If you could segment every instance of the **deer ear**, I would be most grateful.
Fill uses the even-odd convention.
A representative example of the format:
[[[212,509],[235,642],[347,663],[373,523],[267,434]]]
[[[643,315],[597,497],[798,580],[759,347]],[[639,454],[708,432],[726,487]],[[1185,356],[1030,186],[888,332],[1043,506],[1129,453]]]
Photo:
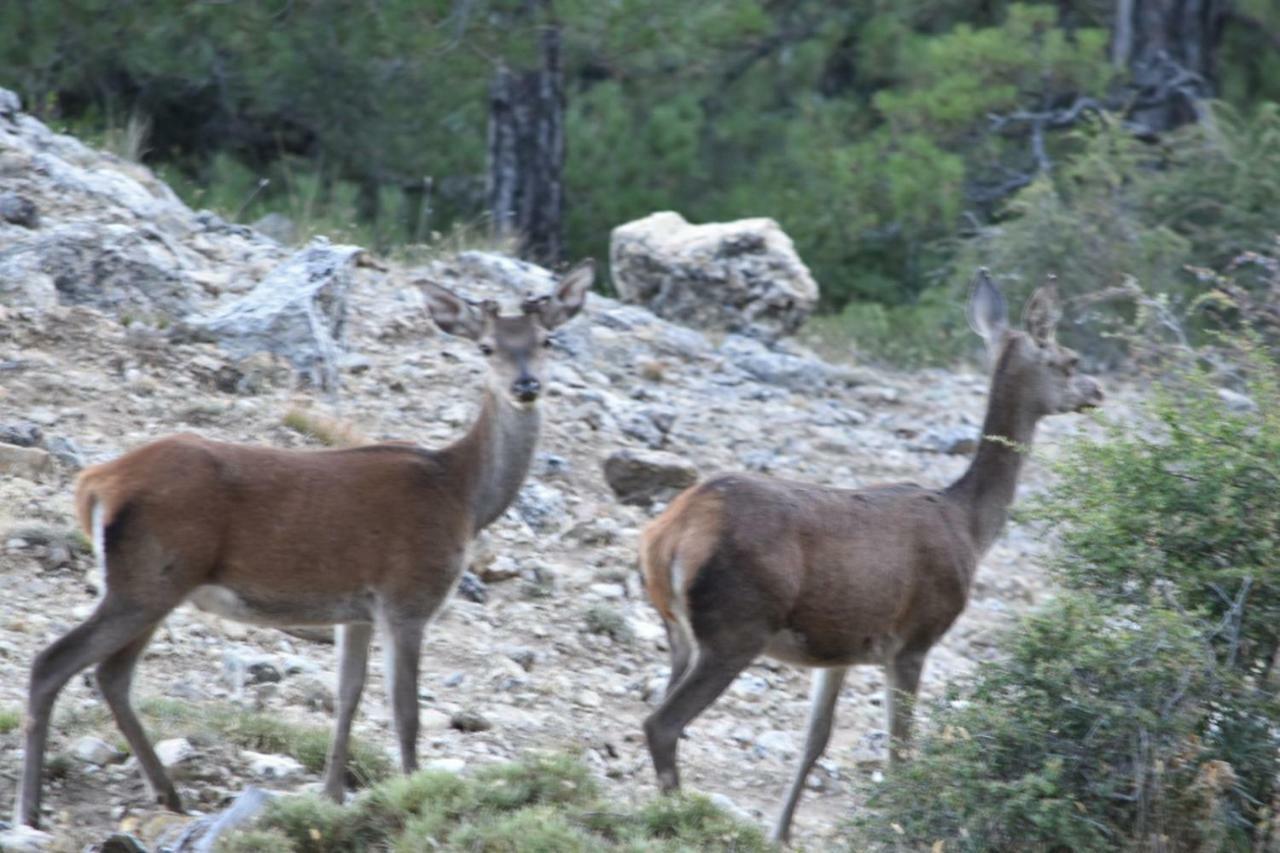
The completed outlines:
[[[1061,315],[1057,293],[1056,276],[1050,275],[1045,283],[1035,291],[1028,301],[1024,309],[1023,324],[1027,332],[1040,344],[1048,343],[1054,339],[1057,325]]]
[[[536,301],[541,324],[548,330],[556,328],[574,317],[581,311],[595,276],[595,265],[593,259],[586,259],[575,266],[561,277],[550,296]]]
[[[444,332],[477,341],[484,334],[488,319],[492,312],[485,310],[487,305],[477,306],[458,296],[443,286],[430,282],[422,282],[428,310],[437,326]]]
[[[971,283],[967,311],[968,322],[971,328],[991,346],[998,340],[1006,328],[1008,320],[1006,302],[1001,292],[990,276],[986,267],[980,267]]]

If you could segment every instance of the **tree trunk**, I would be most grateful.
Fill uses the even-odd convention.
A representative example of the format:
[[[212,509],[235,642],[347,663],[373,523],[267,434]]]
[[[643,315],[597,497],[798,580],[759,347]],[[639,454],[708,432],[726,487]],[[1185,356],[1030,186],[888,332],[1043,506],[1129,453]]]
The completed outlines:
[[[1203,100],[1213,95],[1216,55],[1226,11],[1224,0],[1117,0],[1112,43],[1112,62],[1118,68],[1128,68],[1139,91],[1138,103],[1131,119],[1156,134],[1202,118]]]
[[[495,233],[518,237],[520,256],[545,264],[555,264],[562,258],[562,235],[565,96],[560,51],[560,28],[554,24],[543,27],[541,45],[542,67],[537,70],[514,72],[504,67],[497,72],[491,86],[488,148],[489,170],[488,199]]]

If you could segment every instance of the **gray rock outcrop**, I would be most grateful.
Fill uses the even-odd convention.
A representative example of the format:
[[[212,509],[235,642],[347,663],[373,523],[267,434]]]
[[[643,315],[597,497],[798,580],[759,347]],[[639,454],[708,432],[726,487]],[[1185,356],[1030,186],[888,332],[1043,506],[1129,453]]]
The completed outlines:
[[[770,340],[797,330],[814,309],[820,292],[809,271],[796,253],[791,240],[772,219],[757,218],[725,223],[690,224],[679,214],[668,210],[619,226],[612,231],[610,254],[612,278],[620,296],[626,301],[643,304],[662,318],[711,329],[735,331]]]
[[[59,304],[86,304],[120,316],[160,325],[207,306],[223,293],[247,289],[244,269],[267,269],[283,254],[279,245],[242,226],[229,225],[213,214],[192,212],[171,189],[145,167],[88,147],[72,137],[56,133],[33,117],[21,112],[18,97],[0,88],[0,302],[12,307],[44,312]]]
[[[348,245],[333,245],[320,237],[275,268],[250,293],[205,317],[188,317],[186,328],[197,337],[210,339],[240,358],[265,351],[285,358],[316,387],[333,390],[337,384],[337,364],[342,345],[347,309],[347,294],[351,286],[353,269],[362,249]]]

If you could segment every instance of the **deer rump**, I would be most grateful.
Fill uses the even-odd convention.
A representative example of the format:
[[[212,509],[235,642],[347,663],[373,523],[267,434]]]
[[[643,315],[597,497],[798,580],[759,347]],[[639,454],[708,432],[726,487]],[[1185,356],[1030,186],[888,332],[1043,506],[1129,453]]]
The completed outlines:
[[[957,515],[937,491],[907,483],[848,490],[745,474],[719,475],[686,491],[646,530],[640,550],[647,591],[661,615],[700,642],[726,633],[766,631],[770,638],[764,653],[780,660],[812,667],[881,663],[898,649],[932,645],[963,610],[968,580],[974,571],[973,546]]]

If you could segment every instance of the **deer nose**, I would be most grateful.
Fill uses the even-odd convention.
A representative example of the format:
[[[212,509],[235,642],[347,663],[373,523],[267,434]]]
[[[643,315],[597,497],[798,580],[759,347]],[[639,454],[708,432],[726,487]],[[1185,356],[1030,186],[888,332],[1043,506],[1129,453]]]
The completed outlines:
[[[531,402],[537,399],[541,388],[540,381],[531,376],[525,376],[517,379],[512,386],[512,393],[520,402]]]
[[[1085,409],[1095,408],[1101,405],[1105,396],[1099,383],[1090,377],[1082,377],[1080,383],[1080,389],[1082,401],[1080,408]]]

